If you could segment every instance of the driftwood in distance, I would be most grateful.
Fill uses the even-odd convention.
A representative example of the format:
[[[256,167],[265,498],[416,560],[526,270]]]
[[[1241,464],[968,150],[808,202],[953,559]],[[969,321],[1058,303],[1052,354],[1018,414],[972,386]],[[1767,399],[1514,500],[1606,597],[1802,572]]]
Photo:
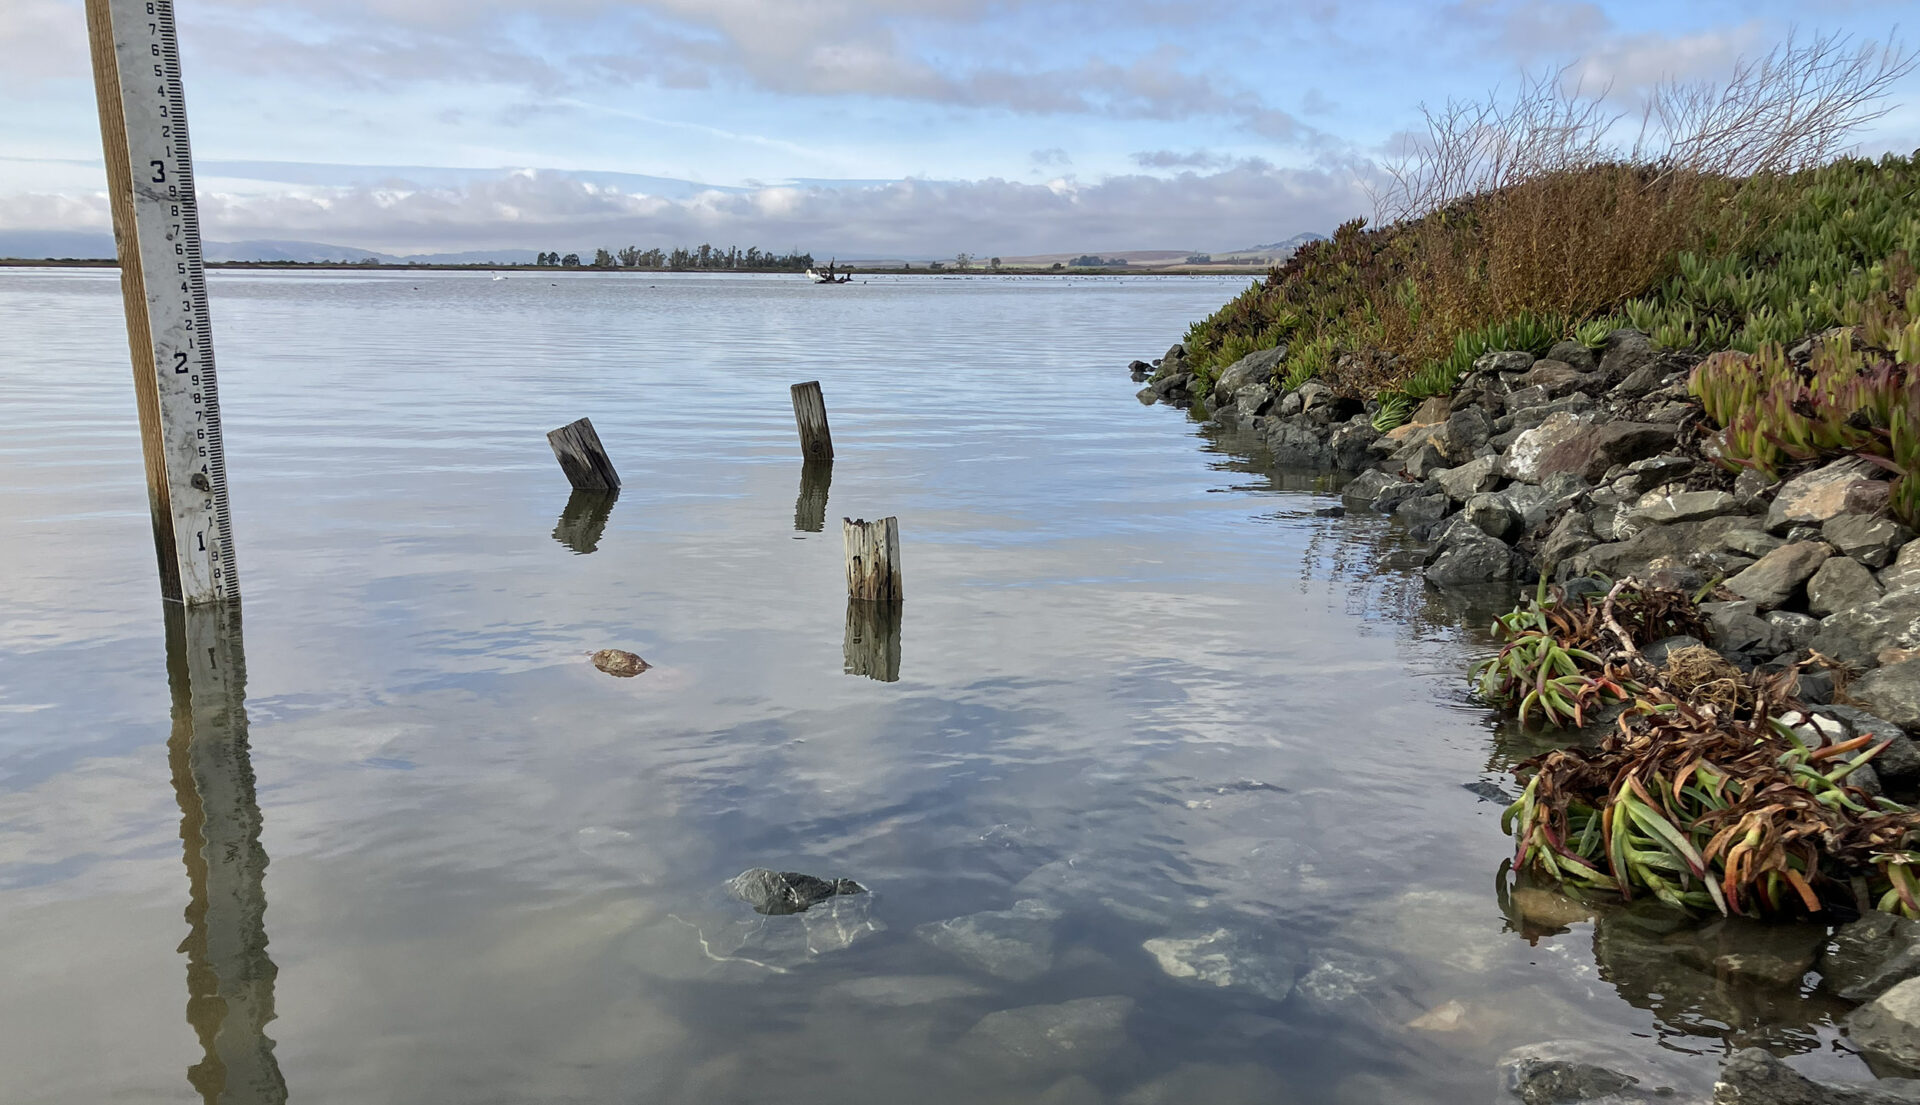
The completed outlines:
[[[548,433],[548,440],[563,471],[575,490],[616,491],[621,487],[620,480],[610,461],[590,420],[585,417]]]
[[[790,389],[803,455],[810,460],[830,461],[835,457],[820,384],[816,381],[792,385]]]
[[[845,561],[849,598],[862,601],[899,602],[903,597],[897,517],[892,516],[871,522],[843,518]]]

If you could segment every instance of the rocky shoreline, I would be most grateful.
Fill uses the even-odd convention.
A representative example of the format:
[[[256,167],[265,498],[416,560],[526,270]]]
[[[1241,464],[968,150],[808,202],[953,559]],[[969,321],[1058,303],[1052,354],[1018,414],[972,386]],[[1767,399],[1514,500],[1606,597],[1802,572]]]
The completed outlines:
[[[1348,399],[1315,379],[1286,387],[1286,345],[1248,355],[1225,369],[1211,385],[1189,369],[1180,344],[1156,361],[1130,364],[1144,403],[1168,403],[1256,434],[1280,466],[1339,474],[1345,511],[1387,514],[1404,526],[1410,547],[1390,555],[1437,587],[1506,587],[1550,579],[1577,593],[1626,577],[1701,596],[1710,639],[1661,642],[1669,649],[1705,643],[1742,671],[1795,672],[1811,721],[1837,740],[1863,736],[1890,743],[1855,782],[1899,802],[1920,799],[1920,671],[1920,540],[1888,513],[1890,473],[1861,458],[1846,458],[1808,468],[1777,483],[1752,470],[1736,474],[1716,460],[1714,429],[1687,387],[1697,356],[1658,350],[1643,332],[1619,328],[1597,348],[1565,340],[1541,356],[1519,351],[1488,352],[1449,397],[1429,398],[1398,427],[1376,430],[1377,402]],[[1920,1103],[1920,1082],[1894,1076],[1920,1074],[1920,922],[1872,912],[1835,930],[1828,945],[1789,973],[1858,1006],[1844,1021],[1850,1041],[1884,1080],[1863,1085],[1815,1084],[1758,1049],[1727,1060],[1712,1099],[1718,1105],[1803,1102]],[[1563,1040],[1517,1050],[1502,1065],[1505,1100],[1627,1102],[1656,1097],[1626,1056],[1606,1062]],[[1615,710],[1568,739],[1575,742],[1611,727]],[[1809,339],[1788,353],[1804,365],[1819,339]]]

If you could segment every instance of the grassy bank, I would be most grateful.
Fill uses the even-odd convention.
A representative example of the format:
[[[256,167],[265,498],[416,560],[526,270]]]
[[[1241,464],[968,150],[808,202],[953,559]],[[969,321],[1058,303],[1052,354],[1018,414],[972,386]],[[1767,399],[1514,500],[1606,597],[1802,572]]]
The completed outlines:
[[[1187,364],[1205,384],[1241,356],[1286,343],[1285,384],[1317,378],[1345,396],[1403,400],[1449,393],[1480,353],[1510,348],[1540,353],[1563,338],[1599,341],[1616,326],[1634,326],[1670,349],[1755,351],[1841,325],[1907,326],[1916,316],[1914,258],[1920,257],[1920,153],[1873,160],[1832,156],[1860,125],[1884,113],[1887,88],[1913,68],[1913,55],[1828,38],[1784,46],[1714,86],[1668,84],[1654,97],[1639,135],[1629,146],[1609,142],[1624,123],[1553,76],[1523,86],[1519,93],[1428,114],[1428,134],[1381,194],[1382,226],[1353,219],[1326,242],[1310,244],[1187,334]]]

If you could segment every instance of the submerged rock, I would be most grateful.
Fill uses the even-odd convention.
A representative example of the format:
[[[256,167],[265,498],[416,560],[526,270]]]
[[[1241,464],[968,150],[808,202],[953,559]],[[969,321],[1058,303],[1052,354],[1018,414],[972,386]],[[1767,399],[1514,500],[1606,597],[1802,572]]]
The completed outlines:
[[[1061,911],[1039,900],[1027,899],[1007,910],[982,912],[948,920],[920,925],[915,931],[922,940],[988,974],[1017,983],[1035,978],[1050,970],[1053,964],[1054,922],[1062,916]]]
[[[1920,1082],[1903,1079],[1890,1079],[1872,1083],[1819,1083],[1794,1070],[1769,1053],[1759,1048],[1750,1048],[1735,1054],[1725,1062],[1714,1090],[1713,1105],[1900,1105],[1920,1102]]]
[[[1261,942],[1223,927],[1202,935],[1182,938],[1153,938],[1142,945],[1167,975],[1225,988],[1242,989],[1276,1001],[1283,1001],[1291,991],[1300,959],[1286,950],[1261,947]]]
[[[1095,1068],[1126,1044],[1125,1022],[1135,1003],[1131,997],[1107,996],[1003,1010],[985,1016],[957,1042],[958,1051],[1001,1068],[1009,1075],[1024,1076]]]
[[[1508,1052],[1499,1062],[1498,1069],[1504,1101],[1532,1105],[1571,1105],[1577,1103],[1620,1105],[1631,1102],[1671,1100],[1673,1090],[1642,1059],[1623,1051],[1575,1040],[1556,1040],[1523,1046]]]
[[[743,872],[728,882],[728,887],[736,897],[752,906],[755,912],[765,915],[787,915],[802,912],[831,897],[866,893],[864,887],[850,879],[823,879],[795,872],[775,872],[768,869],[754,868]]]
[[[602,649],[592,654],[591,661],[597,669],[617,677],[633,677],[647,670],[652,666],[639,656],[631,652],[615,649]]]

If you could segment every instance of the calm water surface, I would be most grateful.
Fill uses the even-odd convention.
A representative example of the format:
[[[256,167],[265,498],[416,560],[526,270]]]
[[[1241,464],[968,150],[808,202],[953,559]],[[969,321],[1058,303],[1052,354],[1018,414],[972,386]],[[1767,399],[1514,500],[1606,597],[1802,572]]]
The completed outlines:
[[[1458,629],[1464,607],[1377,563],[1394,540],[1383,520],[1318,518],[1328,486],[1271,474],[1256,448],[1134,399],[1124,363],[1155,354],[1244,280],[893,279],[828,290],[785,278],[216,273],[212,279],[244,607],[244,681],[210,704],[189,673],[208,627],[172,621],[159,601],[114,272],[0,271],[0,948],[0,1100],[187,1102],[1485,1102],[1499,1053],[1545,1037],[1596,1038],[1671,1057],[1677,1085],[1696,1086],[1731,1040],[1801,1053],[1805,1069],[1845,1072],[1824,1007],[1714,979],[1675,989],[1665,920],[1627,917],[1523,925],[1500,884],[1499,806],[1467,790],[1526,753],[1462,697],[1461,670],[1482,644]],[[844,603],[839,518],[899,516],[908,600],[897,624],[860,621]],[[731,875],[757,866],[856,879],[871,890],[797,915],[760,917],[724,889]],[[570,498],[543,432],[591,415],[626,483],[615,503]],[[839,454],[830,472],[802,469],[786,387],[821,380]],[[603,676],[585,658],[603,646],[636,650],[655,666],[634,680]]]

